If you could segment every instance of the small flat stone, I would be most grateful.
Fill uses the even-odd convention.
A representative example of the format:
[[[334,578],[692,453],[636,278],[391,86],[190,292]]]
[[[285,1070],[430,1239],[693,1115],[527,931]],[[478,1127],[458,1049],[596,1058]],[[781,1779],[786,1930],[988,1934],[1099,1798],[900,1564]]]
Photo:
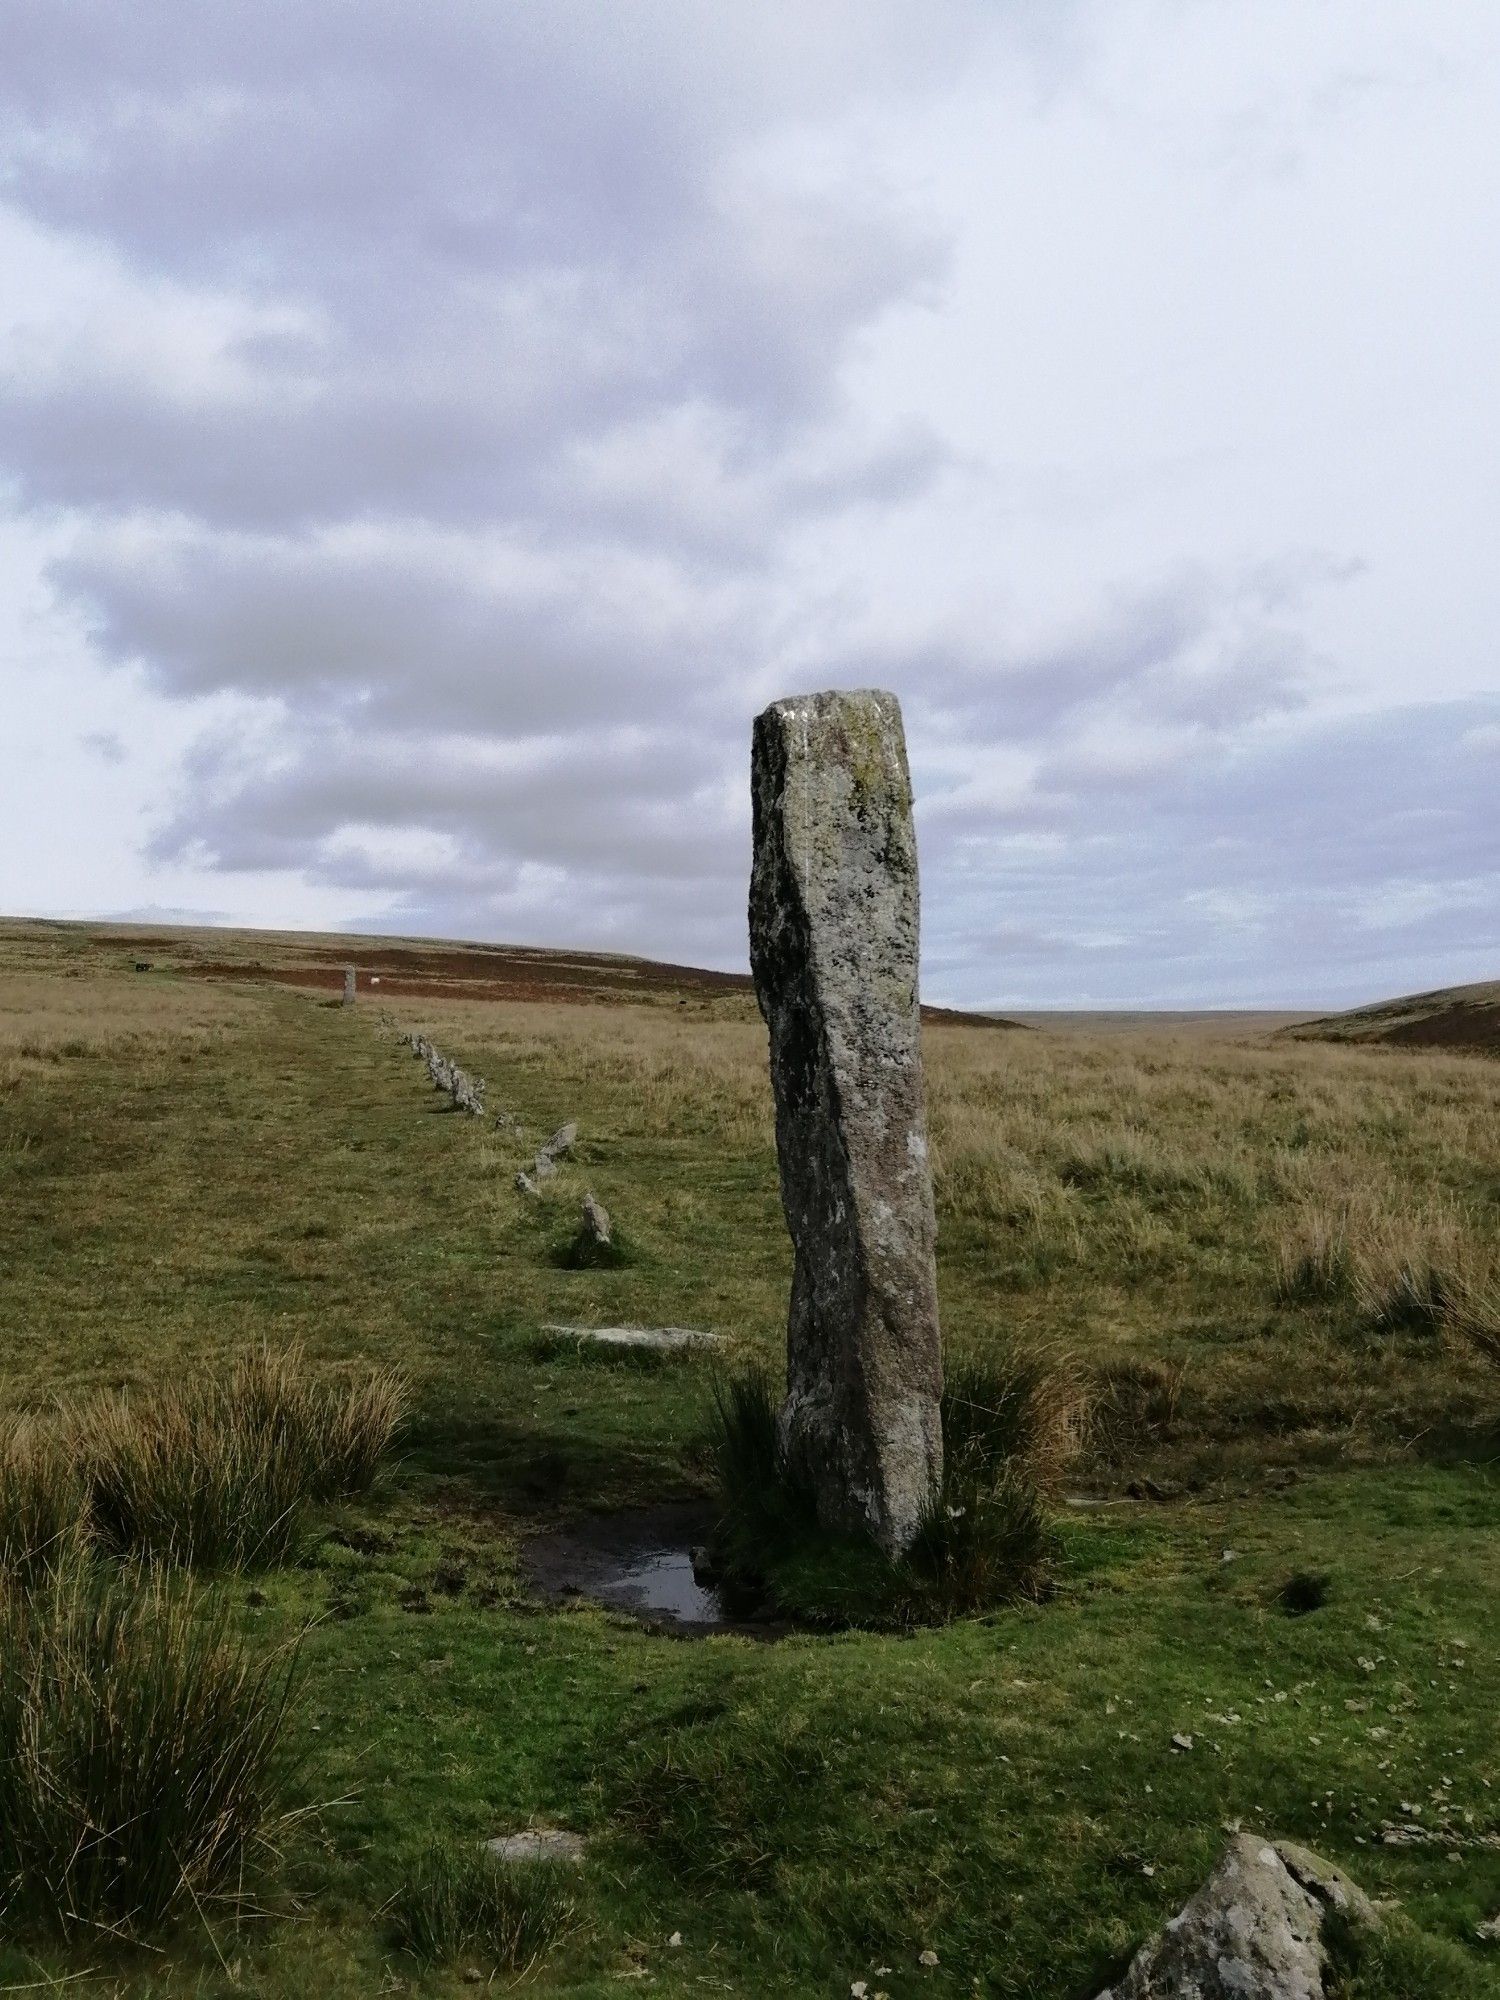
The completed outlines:
[[[491,1839],[485,1843],[485,1851],[498,1860],[510,1863],[551,1862],[581,1863],[585,1855],[585,1842],[579,1834],[563,1829],[535,1827]]]
[[[676,1351],[696,1346],[713,1346],[721,1344],[723,1337],[703,1330],[679,1327],[650,1328],[642,1327],[596,1327],[555,1323],[542,1326],[542,1332],[564,1335],[608,1346]]]

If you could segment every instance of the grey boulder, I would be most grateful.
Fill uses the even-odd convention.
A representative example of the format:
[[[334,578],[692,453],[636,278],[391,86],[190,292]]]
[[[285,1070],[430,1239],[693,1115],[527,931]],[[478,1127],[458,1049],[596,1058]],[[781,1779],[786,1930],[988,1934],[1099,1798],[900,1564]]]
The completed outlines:
[[[1140,1949],[1122,1979],[1099,1995],[1099,2000],[1327,2000],[1328,1955],[1322,1931],[1331,1911],[1372,1926],[1379,1921],[1370,1900],[1336,1867],[1297,1845],[1240,1832],[1232,1838],[1211,1875],[1177,1915]]]

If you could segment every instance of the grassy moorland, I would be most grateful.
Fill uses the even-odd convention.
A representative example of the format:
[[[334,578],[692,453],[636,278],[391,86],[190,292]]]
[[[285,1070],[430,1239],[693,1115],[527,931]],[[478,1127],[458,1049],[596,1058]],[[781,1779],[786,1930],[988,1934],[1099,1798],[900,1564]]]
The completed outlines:
[[[1017,1345],[1054,1354],[1086,1384],[1092,1415],[1060,1519],[1058,1587],[1047,1601],[916,1633],[670,1638],[600,1609],[539,1603],[517,1574],[523,1536],[561,1518],[703,1492],[707,1362],[613,1357],[543,1337],[548,1321],[673,1323],[716,1330],[747,1360],[777,1354],[790,1263],[777,1198],[762,1032],[740,987],[539,957],[467,982],[440,954],[388,968],[352,1012],[328,1004],[349,946],[12,926],[0,931],[0,1412],[43,1413],[119,1390],[135,1398],[269,1342],[338,1377],[370,1362],[404,1370],[414,1409],[402,1449],[365,1497],[316,1509],[286,1566],[202,1581],[242,1641],[266,1657],[303,1632],[286,1728],[289,1814],[233,1887],[136,1943],[94,1926],[0,1936],[0,1989],[69,1977],[78,1991],[140,1995],[459,1993],[472,1973],[544,1993],[848,1993],[1087,2000],[1206,1873],[1228,1823],[1262,1826],[1317,1846],[1403,1910],[1388,1959],[1351,1975],[1350,1996],[1500,1995],[1500,1949],[1477,1934],[1500,1910],[1500,1372],[1491,1358],[1500,1200],[1500,1068],[1473,1056],[1204,1035],[1117,1038],[934,1024],[927,1031],[946,1339],[960,1358]],[[532,1908],[523,1887],[466,1929],[477,1843],[535,1821],[585,1832],[591,1858]],[[489,1083],[489,1105],[523,1121],[524,1138],[447,1111],[393,1031],[416,1028]],[[607,1203],[636,1252],[622,1269],[569,1270],[558,1263],[587,1188]],[[536,1203],[515,1192],[514,1171],[565,1117],[580,1121],[579,1145]]]
[[[1493,1056],[1500,1053],[1500,982],[1482,982],[1470,985],[1436,990],[1376,1003],[1332,1016],[1299,1022],[1290,1032],[1304,1038],[1396,1046],[1479,1050]]]

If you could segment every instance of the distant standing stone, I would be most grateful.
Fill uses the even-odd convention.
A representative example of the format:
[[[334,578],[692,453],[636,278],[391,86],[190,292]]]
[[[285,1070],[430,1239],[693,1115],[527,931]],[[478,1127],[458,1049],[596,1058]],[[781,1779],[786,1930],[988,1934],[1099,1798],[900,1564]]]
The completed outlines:
[[[609,1246],[611,1242],[611,1220],[608,1211],[592,1192],[587,1192],[582,1203],[582,1234],[587,1241],[600,1246]]]
[[[908,1545],[941,1480],[941,1354],[936,1292],[934,1208],[925,1126],[918,992],[918,874],[909,777],[899,705],[890,693],[823,693],[776,702],[755,721],[752,757],[754,860],[750,899],[750,955],[760,1007],[769,1028],[781,1188],[795,1259],[788,1328],[788,1395],[780,1418],[784,1448],[811,1480],[822,1521],[835,1531],[867,1530],[892,1552]]]
[[[345,1007],[355,1005],[357,985],[356,968],[347,966],[344,973],[343,998],[342,1003]]]

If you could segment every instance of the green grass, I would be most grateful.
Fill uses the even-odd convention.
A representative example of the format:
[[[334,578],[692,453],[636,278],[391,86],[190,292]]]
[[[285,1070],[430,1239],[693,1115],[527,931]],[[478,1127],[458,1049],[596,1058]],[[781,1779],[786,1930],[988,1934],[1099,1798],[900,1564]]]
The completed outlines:
[[[1293,1047],[1262,1055],[1131,1044],[1044,1048],[990,1036],[972,1067],[955,1030],[933,1037],[942,1306],[950,1350],[981,1361],[1007,1346],[1076,1355],[1094,1416],[1052,1511],[1058,1541],[1052,1595],[928,1629],[675,1641],[599,1609],[539,1606],[519,1582],[518,1545],[531,1527],[616,1506],[708,1494],[706,1361],[610,1356],[539,1336],[545,1322],[696,1324],[730,1337],[735,1366],[778,1356],[790,1268],[753,1027],[733,1007],[602,1012],[591,1035],[586,1007],[405,1009],[527,1125],[525,1139],[441,1115],[414,1064],[355,1011],[260,987],[220,1033],[111,1047],[69,1030],[73,1054],[21,1062],[0,1098],[0,1371],[5,1406],[44,1415],[61,1398],[127,1393],[300,1341],[313,1367],[401,1366],[412,1379],[412,1415],[400,1456],[370,1492],[315,1511],[292,1564],[220,1586],[232,1630],[263,1660],[308,1627],[281,1748],[298,1769],[288,1803],[312,1808],[255,1857],[256,1917],[214,1898],[180,1904],[149,1952],[94,1932],[54,1943],[0,1937],[0,1986],[83,1972],[118,1995],[367,1994],[398,1975],[416,1995],[464,1992],[464,1959],[393,1958],[391,1894],[408,1857],[546,1821],[586,1831],[594,1860],[569,1888],[577,1920],[531,1967],[528,1991],[600,1997],[643,1971],[657,1993],[847,1994],[850,1985],[1011,2000],[1084,2000],[1198,1884],[1235,1819],[1307,1842],[1403,1909],[1402,1924],[1350,1978],[1356,2000],[1500,1995],[1500,1955],[1475,1934],[1500,1908],[1500,1480],[1500,1377],[1446,1334],[1364,1331],[1357,1299],[1277,1300],[1280,1225],[1339,1174],[1441,1191],[1456,1213],[1492,1229],[1500,1192],[1491,1146],[1500,1074],[1447,1059]],[[617,1270],[560,1271],[549,1253],[591,1186],[651,1254]],[[573,1116],[580,1141],[539,1204],[510,1185],[536,1139]],[[1153,1146],[1112,1135],[1130,1103]]]
[[[1327,1940],[1330,1950],[1330,2000],[1413,2000],[1413,1996],[1444,1995],[1449,2000],[1482,2000],[1494,1990],[1488,1970],[1454,1944],[1428,1935],[1396,1913],[1378,1930],[1330,1921]]]
[[[434,1842],[423,1852],[396,1890],[390,1905],[390,1929],[395,1947],[428,1964],[451,1965],[460,1960],[482,1973],[526,1971],[574,1927],[577,1909],[566,1879],[566,1865],[553,1862],[504,1863],[489,1856],[482,1848],[459,1849],[451,1842]]]

